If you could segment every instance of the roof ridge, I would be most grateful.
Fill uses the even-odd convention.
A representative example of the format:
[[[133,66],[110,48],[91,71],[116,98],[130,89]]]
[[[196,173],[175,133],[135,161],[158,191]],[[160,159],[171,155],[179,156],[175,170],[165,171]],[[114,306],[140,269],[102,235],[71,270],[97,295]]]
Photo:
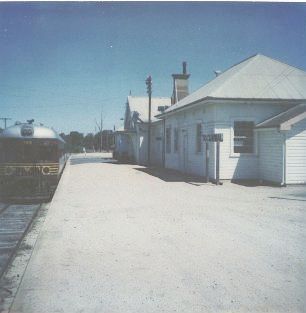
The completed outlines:
[[[292,84],[292,83],[288,78],[288,76],[285,76],[285,78],[288,82],[288,83],[291,87],[292,88],[299,94],[302,96],[300,97],[303,97],[302,93],[296,88],[294,84]]]
[[[288,80],[287,77],[287,75],[291,73],[293,71],[292,69],[288,69],[288,67],[287,67],[283,69],[279,75],[277,75],[273,81],[267,83],[265,87],[261,90],[261,92],[257,94],[259,96],[263,94],[268,89],[274,93],[272,94],[276,95],[274,91],[273,90],[273,88],[279,84],[283,79],[283,77]]]
[[[216,92],[225,85],[227,84],[243,70],[245,70],[253,61],[254,63],[255,58],[261,54],[256,54],[252,56],[248,58],[247,58],[243,61],[238,63],[227,70],[224,73],[233,68],[244,62],[248,62],[243,66],[231,76],[226,79],[221,85],[214,90],[214,92]]]
[[[280,64],[288,66],[299,71],[304,72],[302,73],[306,75],[306,71],[305,70],[295,66],[289,64],[285,62],[281,61],[278,59],[277,59],[261,54],[258,55],[262,55],[262,56],[271,60],[276,63],[280,63]]]
[[[212,79],[205,83],[197,89],[179,101],[170,107],[179,106],[178,104],[183,100],[185,100],[190,96],[201,89],[206,86],[220,77],[228,71],[234,67],[250,59],[255,57],[260,54],[258,53],[253,55],[252,55],[237,63],[233,65],[228,68],[223,72],[216,77],[212,78]],[[216,88],[219,89],[220,87]]]
[[[268,87],[275,86],[281,81],[281,77],[282,75],[286,78],[291,73],[295,70],[298,70],[302,72],[306,75],[305,71],[299,69],[295,67],[278,60],[259,53],[258,53],[248,58],[243,61],[238,63],[234,66],[230,67],[232,68],[248,60],[250,60],[246,65],[242,67],[218,87],[215,91],[216,92],[226,85],[230,83],[233,79],[235,77],[244,70],[248,67],[255,61],[258,56],[268,59],[271,62],[279,64],[283,66],[285,65],[287,67],[282,71],[283,72],[276,77],[276,81],[273,82],[273,86],[272,83],[267,84],[264,89],[267,89]],[[265,91],[263,90],[262,90],[261,94]]]
[[[257,53],[253,55],[249,57],[248,57],[241,61],[237,63],[236,63],[225,70],[225,71],[218,75],[218,77],[220,77],[225,73],[231,69],[244,62],[253,58],[254,61],[256,59],[254,58],[260,56],[268,59],[276,63],[280,63],[280,64],[284,65],[284,64],[290,67],[300,71],[304,73],[306,76],[306,71],[295,66],[293,66],[287,63],[271,57],[265,55],[261,53]],[[215,77],[207,83],[207,84],[217,78]]]
[[[217,76],[219,77],[223,75],[225,73],[234,67],[235,67],[244,62],[248,60],[257,57],[255,56],[263,55],[259,53],[257,53],[255,54],[250,56],[237,63],[234,64],[228,68],[223,72],[222,71],[220,75]]]
[[[221,98],[224,93],[226,99],[232,96],[236,98],[240,96],[245,99],[249,92],[251,98],[262,99],[266,97],[268,99],[283,99],[287,97],[289,99],[295,99],[306,98],[304,91],[301,87],[305,86],[306,80],[306,72],[303,70],[263,54],[257,53],[231,66],[219,75],[213,78],[185,97],[165,111],[166,114],[179,108],[182,108],[190,103],[202,100],[205,98]],[[288,82],[289,79],[292,86],[287,93],[280,87],[283,81]],[[256,89],[251,87],[252,80],[258,81],[262,78]],[[241,85],[247,77],[246,84],[247,90],[244,90]],[[296,76],[296,79],[290,80],[290,76]],[[272,70],[268,69],[271,65]],[[302,86],[298,85],[300,81]],[[233,90],[229,88],[233,86]],[[256,67],[258,63],[259,68]]]

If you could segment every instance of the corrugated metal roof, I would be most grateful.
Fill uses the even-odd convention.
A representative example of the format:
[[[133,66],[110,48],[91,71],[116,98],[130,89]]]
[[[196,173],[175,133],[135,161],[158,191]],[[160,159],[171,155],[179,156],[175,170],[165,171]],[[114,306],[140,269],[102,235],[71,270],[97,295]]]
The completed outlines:
[[[148,97],[140,97],[128,96],[128,104],[132,115],[134,111],[139,113],[139,117],[143,122],[148,122],[149,101]],[[152,122],[157,120],[154,116],[160,113],[158,110],[159,105],[160,106],[169,106],[170,108],[171,102],[171,98],[160,97],[160,98],[155,97],[151,99],[151,112]]]
[[[306,72],[263,55],[257,54],[233,66],[202,87],[169,108],[166,112],[167,113],[190,104],[207,98],[220,99],[272,99],[293,100],[306,99]]]
[[[256,128],[272,128],[279,127],[284,123],[291,120],[296,117],[306,112],[306,103],[304,104],[300,104],[286,111],[279,114],[260,123],[256,125]]]

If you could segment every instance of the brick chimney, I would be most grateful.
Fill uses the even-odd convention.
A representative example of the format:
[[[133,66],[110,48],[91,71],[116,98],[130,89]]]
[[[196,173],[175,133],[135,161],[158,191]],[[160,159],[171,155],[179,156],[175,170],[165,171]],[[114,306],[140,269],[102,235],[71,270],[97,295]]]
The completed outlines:
[[[188,81],[190,74],[187,74],[187,63],[183,61],[182,66],[183,64],[183,70],[182,74],[172,74],[173,80],[173,93],[171,99],[171,104],[175,104],[176,103],[185,97],[189,94]]]

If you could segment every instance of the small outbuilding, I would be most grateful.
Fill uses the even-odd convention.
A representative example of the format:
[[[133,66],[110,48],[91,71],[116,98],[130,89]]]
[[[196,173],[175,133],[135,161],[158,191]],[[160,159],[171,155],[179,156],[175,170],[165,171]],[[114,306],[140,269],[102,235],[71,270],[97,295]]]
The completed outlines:
[[[258,150],[260,174],[261,181],[262,180],[282,185],[291,184],[306,184],[306,103],[298,105],[263,122],[256,125],[259,146]]]

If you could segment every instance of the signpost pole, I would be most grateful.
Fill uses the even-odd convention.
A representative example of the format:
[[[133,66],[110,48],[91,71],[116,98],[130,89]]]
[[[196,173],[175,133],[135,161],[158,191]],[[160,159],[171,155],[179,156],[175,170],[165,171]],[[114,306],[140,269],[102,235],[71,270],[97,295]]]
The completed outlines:
[[[208,141],[205,142],[206,150],[205,148],[206,152],[206,159],[205,163],[206,169],[206,183],[210,182],[209,181],[209,145]]]
[[[209,142],[216,142],[216,184],[219,185],[223,183],[220,183],[220,142],[223,142],[223,135],[222,133],[218,133],[216,134],[204,134],[203,137],[204,142],[205,140],[206,146],[206,182],[209,182]]]
[[[216,184],[219,185],[220,183],[219,179],[220,180],[219,176],[220,172],[220,141],[217,141],[216,146]]]

